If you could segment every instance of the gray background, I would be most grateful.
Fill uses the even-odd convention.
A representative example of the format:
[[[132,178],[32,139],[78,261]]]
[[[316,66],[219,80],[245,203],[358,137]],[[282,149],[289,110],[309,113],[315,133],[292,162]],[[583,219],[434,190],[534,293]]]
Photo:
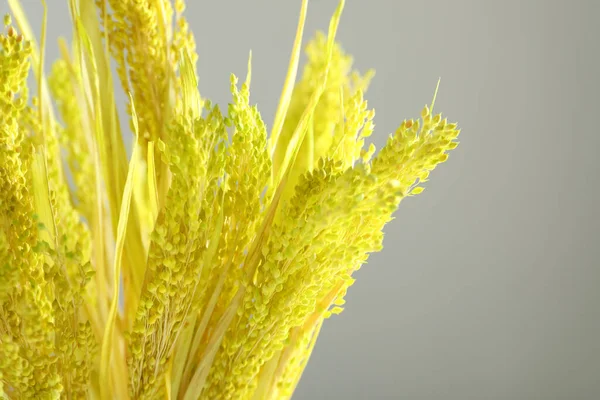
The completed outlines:
[[[403,118],[416,117],[423,105],[430,101],[438,76],[443,78],[436,107],[462,126],[461,145],[431,178],[423,195],[406,200],[386,231],[385,251],[372,257],[348,295],[347,311],[326,323],[295,399],[600,399],[599,201],[597,156],[600,143],[598,124],[600,1],[550,1],[348,0],[338,36],[361,70],[374,67],[378,73],[367,96],[377,112],[375,142],[379,148]],[[272,121],[295,31],[300,0],[226,0],[217,1],[189,1],[188,14],[199,44],[200,93],[224,104],[228,101],[228,78],[230,71],[244,77],[248,51],[254,50],[253,101],[258,103],[267,122]],[[70,35],[66,1],[51,0],[48,60],[57,57],[56,37]],[[325,28],[337,0],[312,0],[306,34]],[[41,22],[38,0],[23,1],[34,25]],[[6,12],[6,0],[1,0],[1,12]]]

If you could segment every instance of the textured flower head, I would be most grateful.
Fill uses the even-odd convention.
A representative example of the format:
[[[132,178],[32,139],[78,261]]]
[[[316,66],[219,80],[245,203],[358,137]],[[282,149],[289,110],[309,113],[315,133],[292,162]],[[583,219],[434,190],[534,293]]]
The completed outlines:
[[[45,32],[38,46],[17,0],[8,0],[19,29],[6,17],[0,44],[0,393],[8,398],[231,399],[284,399],[292,396],[325,319],[342,311],[346,292],[354,282],[353,273],[365,263],[370,253],[382,250],[383,228],[404,198],[421,193],[431,171],[457,146],[458,128],[426,106],[418,120],[405,120],[379,151],[368,140],[374,130],[374,113],[364,97],[374,73],[354,71],[352,59],[335,39],[344,1],[339,2],[327,32],[318,32],[304,47],[302,41],[308,1],[303,0],[289,69],[272,126],[267,126],[251,99],[251,58],[244,81],[233,75],[228,85],[232,98],[225,111],[198,93],[195,41],[184,16],[185,2],[162,0],[70,0],[74,39],[60,42],[61,58],[53,62],[50,76],[44,76]],[[118,115],[113,86],[119,84],[128,95],[127,115]],[[133,154],[127,155],[122,135],[134,135]],[[309,59],[298,74],[299,55],[303,46]],[[32,70],[38,84],[30,92],[26,79]],[[122,121],[127,121],[131,132],[122,132]]]

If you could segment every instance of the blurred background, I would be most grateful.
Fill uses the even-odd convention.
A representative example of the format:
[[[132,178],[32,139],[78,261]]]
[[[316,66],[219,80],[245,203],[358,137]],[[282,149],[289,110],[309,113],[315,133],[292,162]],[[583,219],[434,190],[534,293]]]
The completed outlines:
[[[394,221],[387,226],[384,252],[373,255],[357,275],[357,281],[348,294],[346,312],[327,321],[294,399],[504,399],[519,400],[600,399],[600,202],[598,152],[600,146],[599,113],[600,69],[600,2],[596,0],[513,0],[499,1],[477,0],[347,0],[338,37],[361,71],[373,68],[378,72],[366,97],[377,112],[373,140],[379,149],[403,119],[417,117],[422,107],[430,102],[439,76],[442,80],[435,108],[462,127],[461,144],[433,174],[424,194],[403,201]],[[229,73],[245,76],[248,51],[253,50],[253,86],[251,101],[258,103],[266,122],[271,124],[285,75],[301,0],[246,0],[188,1],[187,15],[198,42],[200,94],[224,105],[229,101]],[[57,37],[71,37],[67,0],[50,0],[47,60],[58,58]],[[311,0],[305,38],[319,29],[325,30],[338,0]],[[40,0],[22,0],[34,27],[42,26]],[[1,14],[8,11],[7,0],[0,0]]]

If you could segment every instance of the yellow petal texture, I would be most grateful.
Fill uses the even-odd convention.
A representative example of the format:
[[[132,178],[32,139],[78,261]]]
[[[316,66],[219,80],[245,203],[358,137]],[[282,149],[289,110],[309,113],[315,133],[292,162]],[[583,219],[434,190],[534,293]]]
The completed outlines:
[[[378,152],[368,138],[374,133],[374,113],[365,96],[374,71],[359,73],[335,36],[346,3],[340,0],[326,32],[317,32],[303,44],[309,1],[298,1],[300,15],[288,70],[272,127],[267,126],[251,96],[252,54],[244,81],[231,74],[229,104],[220,107],[199,94],[194,38],[184,15],[184,0],[69,0],[73,29],[72,41],[59,40],[60,59],[52,60],[49,77],[44,76],[46,13],[38,46],[18,0],[8,0],[12,11],[0,36],[0,397],[11,399],[249,399],[291,399],[327,319],[341,313],[356,271],[366,263],[370,254],[382,250],[383,230],[404,198],[422,194],[432,172],[458,144],[459,128],[425,105],[418,119],[404,120]],[[127,121],[134,139],[133,154],[127,155],[119,121]],[[129,95],[126,116],[119,116],[115,93],[120,90]],[[307,56],[306,65],[298,65],[302,48]],[[31,89],[27,84],[29,75],[35,78]]]

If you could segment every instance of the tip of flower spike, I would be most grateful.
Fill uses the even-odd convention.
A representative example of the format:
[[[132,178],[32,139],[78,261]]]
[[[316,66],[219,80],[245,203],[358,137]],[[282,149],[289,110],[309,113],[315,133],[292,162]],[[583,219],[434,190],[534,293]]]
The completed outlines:
[[[425,189],[424,187],[418,186],[411,190],[410,195],[410,196],[414,196],[419,194],[423,192]]]
[[[175,3],[175,10],[178,14],[182,14],[185,10],[186,6],[185,1],[180,0],[176,0]]]
[[[4,25],[6,26],[10,26],[12,24],[12,20],[10,15],[9,14],[5,14],[4,17]]]

